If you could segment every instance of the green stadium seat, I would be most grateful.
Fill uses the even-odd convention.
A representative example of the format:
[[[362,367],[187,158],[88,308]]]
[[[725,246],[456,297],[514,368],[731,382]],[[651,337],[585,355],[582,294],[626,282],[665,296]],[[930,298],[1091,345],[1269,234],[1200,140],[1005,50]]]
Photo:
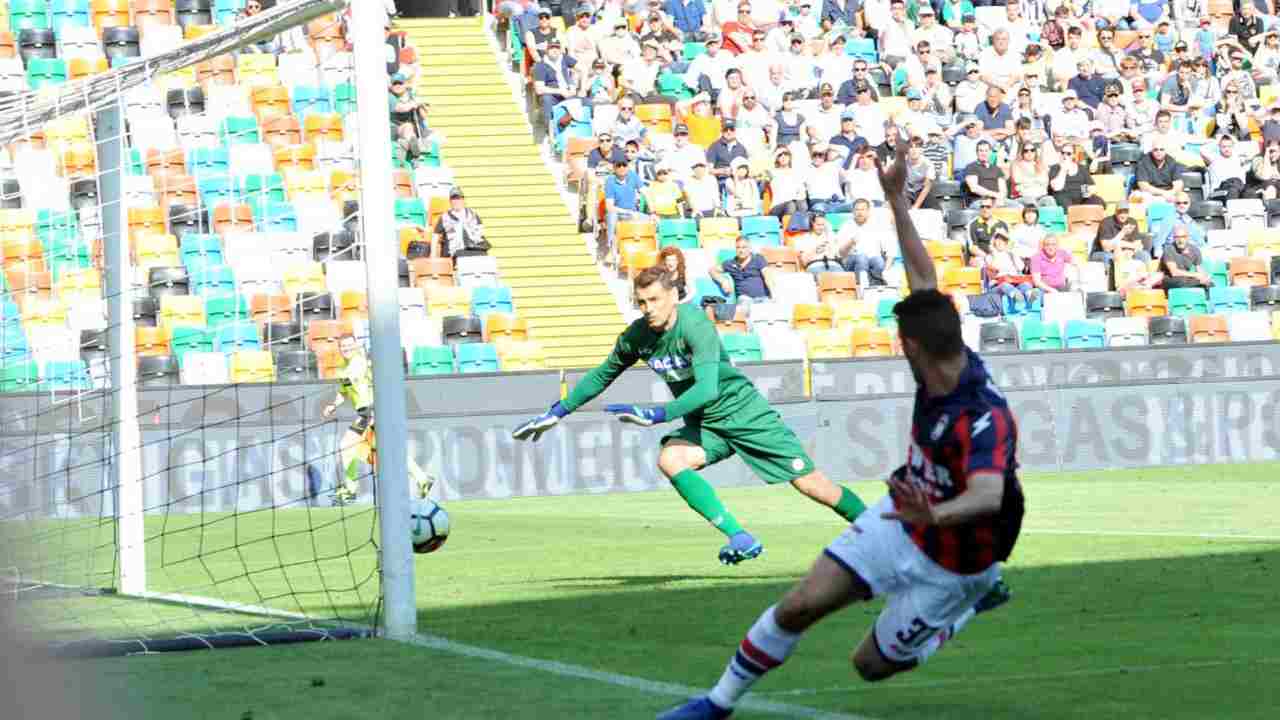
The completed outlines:
[[[261,174],[250,174],[242,176],[241,181],[242,190],[247,199],[256,199],[260,202],[284,202],[287,196],[282,176],[277,173],[267,175]]]
[[[1208,314],[1209,310],[1208,296],[1203,288],[1173,288],[1168,291],[1169,312],[1171,316],[1183,317]]]
[[[764,359],[761,340],[759,336],[753,333],[729,333],[721,337],[722,343],[730,358],[737,362],[759,361]]]
[[[0,392],[7,393],[31,392],[36,391],[40,378],[38,362],[29,359],[22,361],[7,361],[0,369]]]
[[[214,337],[210,332],[203,328],[181,326],[173,328],[170,340],[171,353],[180,363],[187,352],[214,352]]]
[[[456,352],[458,370],[462,373],[477,373],[498,372],[500,367],[496,347],[488,343],[466,343],[453,346]]]
[[[1249,288],[1233,286],[1214,286],[1209,289],[1209,305],[1211,314],[1227,314],[1241,312],[1248,312],[1250,308]]]
[[[1021,331],[1021,348],[1028,351],[1035,350],[1061,350],[1064,346],[1061,329],[1057,322],[1045,322],[1039,319],[1029,317],[1023,320]]]
[[[1039,225],[1051,234],[1063,234],[1067,232],[1068,228],[1068,222],[1065,208],[1058,206],[1038,207]]]
[[[354,86],[350,84],[340,84],[334,87],[334,111],[344,116],[356,110],[356,90]]]
[[[663,219],[658,221],[657,230],[657,237],[659,248],[674,246],[686,250],[698,249],[699,245],[697,222],[693,219]]]
[[[706,54],[707,50],[705,43],[700,42],[686,41],[683,47],[683,55],[686,62],[691,62],[699,56]]]
[[[60,58],[41,58],[31,57],[27,64],[27,79],[29,89],[34,90],[60,85],[67,81],[67,68],[66,61]]]
[[[244,296],[227,294],[208,297],[205,302],[206,323],[210,329],[217,329],[225,325],[241,322],[248,322],[251,318],[250,309],[247,301]]]
[[[892,308],[899,302],[896,298],[881,298],[878,302],[876,307],[877,325],[881,327],[897,328],[897,321]]]
[[[92,388],[86,363],[82,360],[72,361],[49,361],[45,363],[40,383],[40,389],[46,391],[86,391]]]
[[[417,346],[412,349],[410,365],[410,375],[431,375],[450,374],[454,373],[454,356],[451,346]]]
[[[255,117],[247,116],[229,116],[222,121],[219,128],[220,136],[224,145],[251,144],[257,144],[261,142],[261,136],[258,122]]]
[[[1230,285],[1228,266],[1225,261],[1214,259],[1204,258],[1201,265],[1201,269],[1210,275],[1214,285],[1218,287],[1225,287]]]
[[[10,29],[15,35],[22,29],[50,29],[49,9],[46,0],[10,0],[8,13]]]
[[[1104,323],[1092,320],[1074,319],[1067,321],[1065,329],[1066,341],[1066,348],[1073,349],[1103,348],[1106,344],[1106,336]]]
[[[397,198],[395,202],[395,220],[398,224],[422,227],[427,226],[427,209],[422,199],[414,197],[415,198]]]

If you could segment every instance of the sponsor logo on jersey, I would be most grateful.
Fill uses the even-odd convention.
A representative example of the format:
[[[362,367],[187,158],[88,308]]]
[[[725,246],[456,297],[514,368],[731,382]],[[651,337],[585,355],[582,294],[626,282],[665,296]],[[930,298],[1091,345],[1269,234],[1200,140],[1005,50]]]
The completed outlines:
[[[949,416],[944,412],[938,419],[930,434],[931,441],[936,442],[941,438],[947,427],[950,421]]]
[[[798,472],[805,468],[805,461],[801,458],[794,458],[791,464],[793,469]]]
[[[653,356],[646,361],[652,370],[666,381],[673,382],[688,380],[692,378],[692,368],[690,363],[686,358],[679,356]]]

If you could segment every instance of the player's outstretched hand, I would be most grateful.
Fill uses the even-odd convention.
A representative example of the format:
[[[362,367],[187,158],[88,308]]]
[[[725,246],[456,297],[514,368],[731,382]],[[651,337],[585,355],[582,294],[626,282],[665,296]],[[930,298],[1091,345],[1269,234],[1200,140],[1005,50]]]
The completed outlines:
[[[933,525],[937,522],[925,491],[909,481],[895,475],[889,482],[893,497],[895,507],[894,511],[883,513],[882,517],[886,519],[894,519],[904,521],[914,525]]]
[[[609,404],[604,407],[606,412],[617,416],[620,421],[641,426],[651,426],[655,424],[665,422],[665,410],[662,406],[646,407],[628,404]]]
[[[887,164],[878,158],[876,162],[880,180],[886,199],[896,198],[900,196],[905,197],[905,187],[908,165],[907,157],[910,140],[900,128],[896,128],[895,155],[893,161]]]
[[[555,426],[561,418],[567,415],[568,411],[562,406],[560,402],[556,402],[547,412],[523,423],[515,428],[511,433],[514,440],[529,440],[534,442],[538,441],[543,434]]]

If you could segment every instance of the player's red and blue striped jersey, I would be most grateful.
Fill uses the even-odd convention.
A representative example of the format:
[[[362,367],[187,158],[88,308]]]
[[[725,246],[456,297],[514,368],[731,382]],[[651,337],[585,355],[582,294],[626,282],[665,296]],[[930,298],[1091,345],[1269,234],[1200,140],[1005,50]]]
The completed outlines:
[[[913,415],[912,440],[906,465],[897,472],[906,472],[910,479],[925,490],[934,505],[951,499],[967,490],[970,475],[987,471],[1004,476],[1004,497],[1000,513],[949,527],[903,525],[915,544],[940,566],[961,574],[974,574],[1009,556],[1019,531],[1023,512],[1023,494],[1016,472],[1017,427],[1005,398],[990,377],[979,355],[968,350],[968,363],[954,391],[944,397],[930,398],[922,385],[917,391]]]

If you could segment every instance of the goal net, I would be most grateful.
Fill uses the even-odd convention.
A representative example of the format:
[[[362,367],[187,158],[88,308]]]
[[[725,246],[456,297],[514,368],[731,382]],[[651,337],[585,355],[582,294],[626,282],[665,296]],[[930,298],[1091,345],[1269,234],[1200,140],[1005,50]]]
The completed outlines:
[[[372,470],[358,462],[355,495],[335,507],[332,496],[343,474],[340,445],[354,419],[349,403],[326,418],[344,360],[337,346],[347,332],[368,343],[367,273],[362,230],[356,68],[337,0],[294,0],[247,18],[222,1],[206,12],[109,17],[54,13],[10,18],[16,26],[51,29],[57,45],[19,47],[20,57],[0,61],[10,94],[0,96],[0,235],[3,239],[0,368],[0,588],[21,624],[66,653],[101,654],[365,635],[378,624],[382,589]]]

